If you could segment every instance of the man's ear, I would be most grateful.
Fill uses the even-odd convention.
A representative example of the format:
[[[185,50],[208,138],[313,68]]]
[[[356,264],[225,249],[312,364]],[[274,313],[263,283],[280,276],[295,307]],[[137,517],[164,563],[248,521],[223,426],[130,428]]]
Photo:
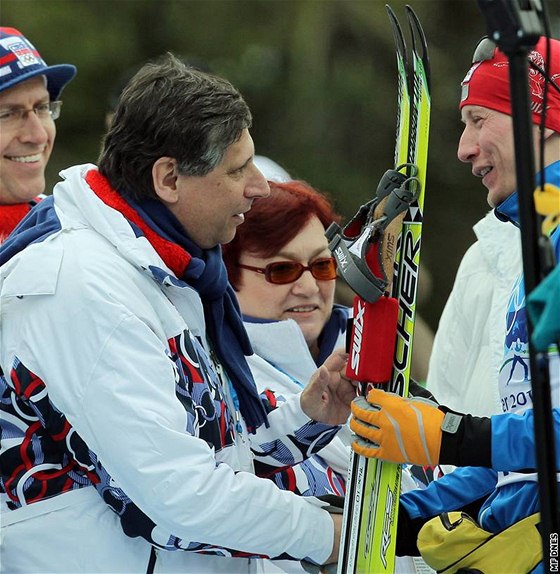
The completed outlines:
[[[178,200],[177,179],[178,175],[177,162],[174,158],[168,157],[161,157],[152,165],[152,176],[154,189],[156,194],[163,202],[173,204]]]

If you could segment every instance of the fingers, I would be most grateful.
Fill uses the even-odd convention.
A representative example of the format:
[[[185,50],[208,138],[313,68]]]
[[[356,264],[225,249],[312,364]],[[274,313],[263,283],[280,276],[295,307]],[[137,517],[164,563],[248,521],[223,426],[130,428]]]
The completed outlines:
[[[352,401],[356,398],[357,393],[357,389],[354,381],[349,381],[343,380],[342,384],[338,385],[337,390],[337,395],[347,408],[350,411]]]
[[[352,401],[351,408],[353,416],[350,422],[350,429],[363,440],[358,442],[357,452],[395,462],[408,462],[413,464],[430,465],[438,464],[441,445],[441,427],[445,414],[428,400],[408,399],[374,388],[368,393],[367,400],[360,396]],[[371,446],[363,441],[371,441]]]
[[[324,389],[328,384],[330,380],[330,372],[328,368],[324,365],[322,365],[318,368],[317,373],[317,383],[318,383],[320,387]]]
[[[349,423],[350,429],[358,436],[366,439],[374,443],[378,446],[379,442],[382,438],[382,434],[379,427],[365,423],[364,421],[352,417]]]
[[[380,428],[367,424],[352,418],[350,422],[350,429],[357,435],[355,439],[352,443],[352,449],[360,455],[370,458],[377,458],[397,463],[401,463],[406,462],[408,457],[406,452],[404,443],[399,429],[389,424],[388,428]]]
[[[308,384],[304,390],[304,392],[314,392],[318,387],[323,388],[329,380],[329,371],[325,365],[321,365],[313,374],[310,379]]]
[[[366,441],[358,437],[355,441],[352,442],[352,447],[353,451],[362,456],[369,458],[380,458],[378,445],[368,441]]]
[[[351,386],[354,388],[356,388],[358,384],[358,381],[353,380],[346,376],[346,368],[344,367],[340,372],[340,377],[342,381]]]
[[[342,349],[337,349],[327,358],[323,364],[326,367],[331,371],[340,371],[343,369],[345,369],[348,358],[348,354]]]
[[[374,425],[378,423],[380,410],[378,406],[370,404],[363,396],[361,396],[354,399],[351,404],[351,412],[356,418]]]
[[[368,392],[367,397],[367,402],[379,409],[387,406],[391,406],[394,408],[398,408],[399,404],[408,399],[406,399],[394,393],[374,388]]]
[[[300,404],[303,411],[310,419],[322,422],[327,422],[324,418],[324,412],[325,404],[329,402],[327,392],[331,375],[330,371],[323,365],[315,371],[308,384],[300,394]]]

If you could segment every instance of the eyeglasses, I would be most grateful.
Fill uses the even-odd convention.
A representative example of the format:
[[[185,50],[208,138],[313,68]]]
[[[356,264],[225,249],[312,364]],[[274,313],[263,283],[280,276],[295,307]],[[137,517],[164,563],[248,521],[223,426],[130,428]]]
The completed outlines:
[[[314,260],[308,267],[298,262],[286,261],[273,262],[262,268],[241,264],[237,264],[239,268],[250,270],[264,275],[267,282],[274,284],[287,284],[297,281],[305,271],[310,271],[313,277],[318,280],[324,281],[336,279],[336,262],[334,258],[331,257]]]
[[[16,107],[0,109],[0,125],[4,128],[12,129],[21,126],[29,113],[34,112],[41,122],[56,120],[60,115],[62,101],[50,101],[52,102],[38,104],[32,108],[24,108]]]

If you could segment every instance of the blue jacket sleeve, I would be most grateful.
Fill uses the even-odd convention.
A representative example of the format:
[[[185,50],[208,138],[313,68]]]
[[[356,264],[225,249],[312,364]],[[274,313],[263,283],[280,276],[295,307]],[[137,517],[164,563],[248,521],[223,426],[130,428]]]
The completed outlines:
[[[536,464],[534,434],[534,421],[533,410],[529,409],[520,415],[511,413],[502,414],[491,417],[492,435],[492,466],[495,470],[504,471],[511,471],[536,469]],[[553,408],[553,420],[556,438],[556,460],[560,462],[560,412],[559,408]]]
[[[491,469],[480,467],[461,467],[437,480],[430,483],[426,489],[418,489],[402,494],[400,500],[402,505],[411,519],[421,518],[426,519],[437,515],[443,512],[457,510],[465,507],[476,501],[488,496],[495,489],[497,478],[497,473]]]

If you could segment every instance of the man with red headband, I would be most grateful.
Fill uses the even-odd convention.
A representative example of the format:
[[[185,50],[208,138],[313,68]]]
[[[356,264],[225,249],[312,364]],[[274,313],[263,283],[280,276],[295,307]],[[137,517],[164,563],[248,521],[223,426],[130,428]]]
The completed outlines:
[[[473,227],[478,240],[469,248],[460,265],[453,288],[440,319],[431,355],[427,383],[429,390],[443,403],[453,409],[466,410],[475,415],[488,416],[502,411],[500,394],[494,382],[502,366],[503,354],[502,343],[506,332],[503,320],[512,286],[521,271],[521,250],[519,230],[515,225],[504,225],[492,210]],[[474,97],[477,104],[507,114],[511,113],[508,78],[509,68],[505,57],[501,55],[492,65],[481,65],[481,61],[475,61],[463,85],[462,108],[472,102]],[[531,67],[529,71],[529,84],[533,122],[538,125],[543,104],[544,86],[540,72]],[[558,92],[551,86],[547,116],[547,122],[558,123]],[[544,67],[543,50],[536,49],[530,55],[532,65]],[[491,208],[497,206],[489,196]],[[488,46],[488,41],[482,41],[481,46]]]
[[[406,493],[401,498],[398,544],[398,554],[417,554],[420,549],[428,562],[425,550],[434,550],[433,530],[419,529],[431,518],[450,511],[463,510],[475,518],[486,533],[518,532],[526,546],[519,550],[511,570],[502,562],[501,569],[488,571],[542,572],[539,534],[534,525],[522,520],[539,511],[539,504],[534,437],[524,285],[520,275],[508,302],[503,364],[497,381],[503,413],[489,418],[481,418],[455,412],[446,407],[375,390],[353,402],[351,427],[358,436],[352,447],[361,454],[395,462],[425,465],[450,464],[461,467],[432,484],[425,490]],[[486,40],[481,55],[478,49],[474,61],[462,84],[461,115],[464,126],[458,149],[458,159],[471,164],[473,174],[481,179],[488,192],[488,202],[494,209],[496,216],[508,225],[519,225],[511,105],[509,93],[509,64],[507,58]],[[560,187],[560,41],[550,40],[548,53],[546,40],[542,39],[529,56],[529,85],[537,165],[541,165],[538,144],[540,137],[544,137],[544,180]],[[550,354],[550,376],[556,433],[560,437],[560,362],[557,354]],[[560,227],[556,227],[550,234],[557,261],[560,256]],[[444,552],[438,546],[437,559],[431,565],[440,571],[445,565]],[[484,572],[487,565],[483,556],[468,565]],[[446,525],[444,521],[437,524],[450,533],[460,523]],[[460,554],[449,553],[449,564],[461,558]],[[545,87],[548,92],[548,102],[544,102]]]
[[[36,203],[45,186],[45,169],[53,148],[56,134],[55,120],[59,117],[61,103],[58,98],[65,86],[76,75],[76,68],[72,65],[64,64],[48,66],[33,45],[16,28],[0,27],[0,238],[0,242],[10,233]]]

